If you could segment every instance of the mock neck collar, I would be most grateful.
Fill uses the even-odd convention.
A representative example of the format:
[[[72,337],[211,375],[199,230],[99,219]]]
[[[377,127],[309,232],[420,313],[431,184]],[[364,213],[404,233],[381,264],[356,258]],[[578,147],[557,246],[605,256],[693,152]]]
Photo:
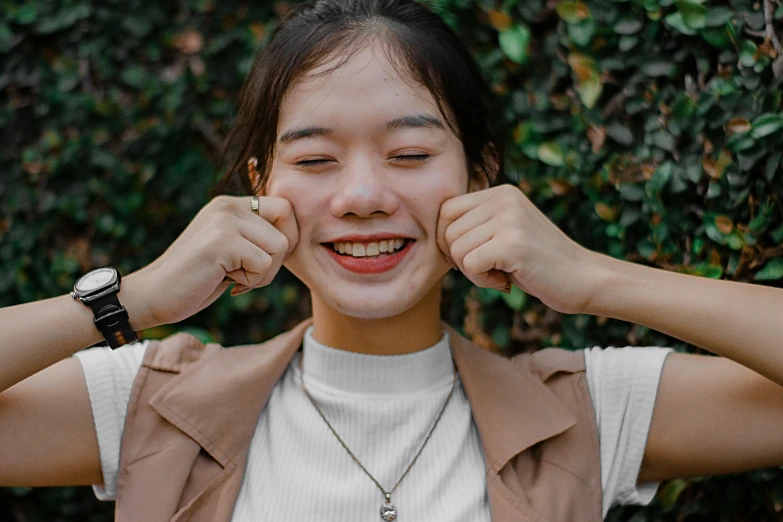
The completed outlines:
[[[444,332],[440,340],[428,348],[407,354],[397,355],[375,355],[352,352],[331,347],[318,342],[312,335],[313,328],[311,325],[305,332],[303,342],[303,362],[305,382],[308,387],[312,386],[319,387],[333,394],[371,399],[416,395],[451,384],[454,378],[454,364],[450,350],[448,333]],[[299,379],[299,361],[297,357],[294,361],[294,371]]]
[[[182,370],[183,363],[179,359],[171,360],[167,350],[150,350],[142,364],[154,370],[182,372],[159,389],[148,403],[171,423],[194,439],[211,455],[224,466],[247,445],[254,432],[258,417],[274,386],[302,345],[304,334],[313,319],[309,319],[261,345],[248,345],[223,349],[217,345],[206,346],[211,353],[204,362]],[[541,441],[560,434],[576,423],[575,417],[529,368],[529,356],[525,355],[511,360],[483,349],[462,336],[445,323],[441,324],[448,337],[452,355],[471,407],[489,469],[495,474],[515,455]],[[181,359],[197,358],[205,346],[192,335],[179,333],[162,342],[173,345],[180,344],[187,348]]]

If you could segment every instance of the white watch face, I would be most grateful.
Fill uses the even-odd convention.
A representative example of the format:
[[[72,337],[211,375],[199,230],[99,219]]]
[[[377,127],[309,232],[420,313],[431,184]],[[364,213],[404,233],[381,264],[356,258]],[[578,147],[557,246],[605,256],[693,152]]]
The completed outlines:
[[[84,292],[89,292],[101,287],[113,279],[114,275],[114,271],[109,268],[103,268],[91,272],[87,274],[77,282],[77,290]]]

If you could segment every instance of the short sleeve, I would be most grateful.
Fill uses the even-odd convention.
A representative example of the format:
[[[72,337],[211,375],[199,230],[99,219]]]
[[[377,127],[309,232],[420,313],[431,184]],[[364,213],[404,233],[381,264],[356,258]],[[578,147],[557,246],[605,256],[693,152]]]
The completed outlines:
[[[101,500],[114,500],[116,496],[116,482],[119,463],[119,454],[126,413],[133,383],[141,365],[148,342],[144,341],[123,346],[115,350],[108,347],[97,347],[77,352],[74,356],[81,362],[89,394],[99,449],[104,485],[93,485],[95,496]]]
[[[673,351],[669,348],[647,347],[611,348],[593,348],[585,350],[586,376],[594,407],[599,434],[604,518],[612,506],[623,504],[647,505],[652,501],[658,488],[659,482],[636,485],[643,457],[664,362],[667,355]]]

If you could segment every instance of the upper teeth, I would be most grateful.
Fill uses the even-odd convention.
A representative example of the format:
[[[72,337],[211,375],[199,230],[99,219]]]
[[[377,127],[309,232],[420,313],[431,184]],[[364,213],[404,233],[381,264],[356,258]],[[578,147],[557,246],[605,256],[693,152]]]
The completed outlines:
[[[405,241],[402,239],[391,239],[389,240],[383,240],[379,242],[361,243],[342,242],[332,244],[334,250],[342,254],[352,255],[354,257],[375,256],[387,252],[392,252],[399,249],[403,246]]]

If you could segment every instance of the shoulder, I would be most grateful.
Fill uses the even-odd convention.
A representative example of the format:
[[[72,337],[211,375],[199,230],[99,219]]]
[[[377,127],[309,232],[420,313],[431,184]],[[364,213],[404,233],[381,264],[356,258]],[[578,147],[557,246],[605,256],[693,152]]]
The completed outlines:
[[[557,374],[577,374],[585,371],[585,359],[583,350],[573,351],[560,348],[547,348],[528,354],[524,354],[518,355],[513,358],[517,364],[526,364],[531,372],[543,381],[547,381]]]

